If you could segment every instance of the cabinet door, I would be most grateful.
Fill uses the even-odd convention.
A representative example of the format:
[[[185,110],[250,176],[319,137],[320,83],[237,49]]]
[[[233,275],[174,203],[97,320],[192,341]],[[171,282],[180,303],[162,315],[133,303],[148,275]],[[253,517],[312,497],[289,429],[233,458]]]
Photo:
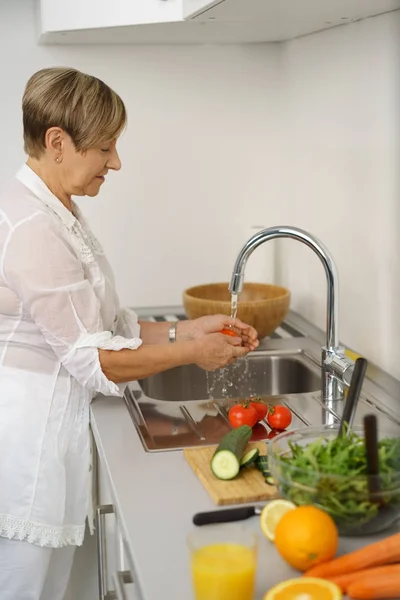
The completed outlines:
[[[40,24],[41,34],[52,32],[81,30],[146,24],[165,23],[182,20],[182,0],[113,0],[112,4],[105,0],[57,0],[40,0]]]
[[[117,521],[119,549],[119,568],[113,575],[114,587],[117,600],[141,600],[142,598],[136,583],[135,582],[135,575],[134,568],[129,549],[119,528],[119,524]]]
[[[104,591],[113,590],[113,583],[112,574],[119,568],[118,551],[118,537],[115,512],[112,496],[109,487],[108,477],[104,467],[97,456],[97,490],[98,496],[97,500],[96,521],[96,531],[98,554],[99,582],[101,581],[102,576]]]
[[[97,466],[97,478],[98,504],[96,512],[96,529],[98,568],[99,591],[99,598],[107,600],[142,600],[135,582],[134,567],[130,552],[122,533],[115,504],[110,489],[107,472],[96,454]]]

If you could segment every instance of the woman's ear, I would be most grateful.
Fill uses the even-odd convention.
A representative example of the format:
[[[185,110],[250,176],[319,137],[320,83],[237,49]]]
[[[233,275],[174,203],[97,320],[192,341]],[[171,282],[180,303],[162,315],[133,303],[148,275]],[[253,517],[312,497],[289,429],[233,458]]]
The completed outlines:
[[[63,153],[65,142],[65,132],[59,127],[51,127],[46,131],[45,138],[45,146],[46,148],[57,162],[61,162],[59,160]]]

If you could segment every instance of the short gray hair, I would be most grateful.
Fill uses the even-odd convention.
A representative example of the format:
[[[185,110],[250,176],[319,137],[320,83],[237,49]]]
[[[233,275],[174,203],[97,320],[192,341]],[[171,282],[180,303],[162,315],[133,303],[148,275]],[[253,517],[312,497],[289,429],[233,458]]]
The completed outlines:
[[[99,146],[103,143],[117,138],[126,125],[127,118],[125,106],[120,96],[102,81],[95,77],[71,68],[56,67],[43,69],[37,72],[29,79],[24,92],[22,105],[23,113],[24,149],[28,155],[38,159],[45,149],[45,134],[50,127],[59,126],[70,136],[77,150],[82,151]]]

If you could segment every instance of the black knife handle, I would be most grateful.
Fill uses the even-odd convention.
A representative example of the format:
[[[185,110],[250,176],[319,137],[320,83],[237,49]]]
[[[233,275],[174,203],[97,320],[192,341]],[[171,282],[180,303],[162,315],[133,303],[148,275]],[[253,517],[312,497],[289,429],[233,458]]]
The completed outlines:
[[[193,516],[193,523],[198,526],[216,523],[228,522],[242,520],[246,519],[255,515],[255,510],[254,506],[249,506],[245,507],[234,508],[198,513]]]
[[[356,360],[353,372],[342,416],[339,429],[338,436],[339,437],[348,432],[348,427],[351,427],[354,416],[361,391],[368,363],[366,359],[360,357]]]

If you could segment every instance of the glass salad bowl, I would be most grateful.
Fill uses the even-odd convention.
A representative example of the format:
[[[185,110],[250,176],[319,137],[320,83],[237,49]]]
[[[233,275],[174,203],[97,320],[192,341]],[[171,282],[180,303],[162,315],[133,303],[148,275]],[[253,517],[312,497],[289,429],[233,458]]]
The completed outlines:
[[[393,525],[400,517],[400,431],[380,431],[378,437],[379,475],[368,476],[365,449],[364,431],[362,427],[353,427],[347,436],[338,437],[338,425],[326,425],[285,432],[281,433],[268,442],[269,469],[282,497],[292,501],[297,505],[314,505],[326,511],[334,520],[341,535],[350,536],[368,535],[382,531]]]

